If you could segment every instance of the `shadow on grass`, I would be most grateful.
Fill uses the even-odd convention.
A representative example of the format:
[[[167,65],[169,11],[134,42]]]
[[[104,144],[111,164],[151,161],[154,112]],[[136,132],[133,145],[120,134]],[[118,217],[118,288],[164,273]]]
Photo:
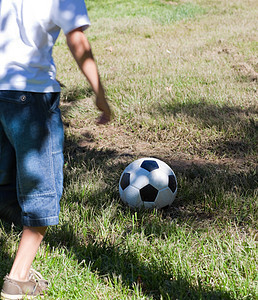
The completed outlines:
[[[258,126],[257,122],[255,121],[255,117],[257,117],[258,111],[257,106],[254,105],[247,108],[242,108],[238,106],[221,105],[217,105],[210,103],[203,99],[198,101],[190,100],[185,103],[181,103],[172,99],[167,103],[160,103],[153,109],[156,118],[159,114],[163,116],[175,115],[185,115],[191,117],[193,122],[202,129],[209,128],[214,128],[218,131],[223,131],[225,136],[223,139],[219,138],[212,139],[206,150],[217,155],[227,157],[241,158],[245,157],[250,153],[257,152]]]
[[[78,99],[91,97],[95,94],[90,86],[84,87],[78,87],[74,89],[70,89],[62,85],[63,89],[62,90],[62,101],[66,103],[74,103],[78,101]],[[65,109],[62,113],[66,113]]]
[[[165,264],[162,268],[153,262],[150,264],[140,262],[135,253],[129,249],[125,249],[117,245],[113,246],[108,242],[99,243],[93,242],[83,246],[78,241],[69,226],[64,225],[52,234],[47,237],[47,241],[51,246],[56,247],[64,246],[78,261],[81,265],[86,267],[90,264],[92,272],[97,272],[103,282],[106,276],[114,283],[117,277],[121,278],[122,284],[127,286],[132,289],[136,286],[141,289],[142,294],[159,300],[161,296],[165,299],[233,299],[228,292],[220,290],[210,290],[202,286],[201,282],[196,286],[191,285],[184,274],[176,276],[170,272]]]
[[[165,299],[226,299],[231,300],[232,298],[229,293],[221,290],[212,290],[202,287],[201,282],[196,286],[192,286],[185,278],[183,274],[176,277],[169,273],[165,265],[163,269],[154,264],[150,266],[139,261],[135,253],[127,249],[126,251],[118,246],[112,246],[109,242],[99,244],[95,242],[84,246],[76,238],[73,231],[69,225],[58,226],[46,236],[45,241],[52,247],[65,247],[71,256],[76,258],[81,267],[91,266],[91,271],[96,272],[101,277],[104,283],[104,277],[108,276],[111,281],[115,282],[117,277],[121,278],[123,284],[133,289],[137,285],[141,293],[154,299],[160,299],[161,295]],[[0,237],[0,244],[1,248],[0,261],[0,288],[3,283],[3,278],[9,271],[14,259],[10,257],[8,251],[8,238]],[[6,232],[6,235],[11,234],[19,235],[20,230],[18,227],[14,228],[10,225],[3,222],[3,228]]]

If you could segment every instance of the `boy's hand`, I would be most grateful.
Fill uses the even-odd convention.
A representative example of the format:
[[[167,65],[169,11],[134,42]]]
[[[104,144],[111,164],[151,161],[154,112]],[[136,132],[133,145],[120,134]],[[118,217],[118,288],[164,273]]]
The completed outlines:
[[[97,107],[102,113],[98,119],[97,120],[97,124],[102,125],[106,124],[107,123],[111,120],[111,111],[107,101],[105,97],[106,96],[97,96],[96,99],[96,105]]]
[[[103,112],[96,121],[97,125],[103,125],[107,124],[110,120],[110,118],[107,118],[107,117]]]

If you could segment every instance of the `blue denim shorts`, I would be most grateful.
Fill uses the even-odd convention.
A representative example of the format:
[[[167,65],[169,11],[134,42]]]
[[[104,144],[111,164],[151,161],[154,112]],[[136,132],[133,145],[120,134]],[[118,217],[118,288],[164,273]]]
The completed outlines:
[[[63,144],[64,134],[59,105],[60,93],[37,93],[17,91],[0,91],[0,210],[21,211],[21,224],[27,226],[45,226],[58,224],[60,208],[60,199],[62,194],[63,182]]]

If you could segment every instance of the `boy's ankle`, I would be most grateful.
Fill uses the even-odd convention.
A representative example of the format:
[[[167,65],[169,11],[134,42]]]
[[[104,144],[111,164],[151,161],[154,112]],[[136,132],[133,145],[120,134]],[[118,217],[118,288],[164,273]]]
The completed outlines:
[[[11,279],[22,282],[25,282],[29,280],[29,271],[28,273],[22,272],[21,273],[15,272],[9,272],[11,273],[7,276]]]

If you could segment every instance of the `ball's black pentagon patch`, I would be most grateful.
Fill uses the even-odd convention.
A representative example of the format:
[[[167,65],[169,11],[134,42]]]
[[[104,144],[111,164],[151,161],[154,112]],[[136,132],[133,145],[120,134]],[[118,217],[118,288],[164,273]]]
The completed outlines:
[[[158,192],[158,190],[151,185],[149,184],[144,187],[140,189],[140,193],[142,201],[147,202],[154,202],[157,196]]]
[[[152,160],[146,160],[144,161],[143,161],[140,167],[150,172],[154,170],[159,168],[158,163],[156,161]]]
[[[121,179],[120,184],[121,188],[124,190],[129,186],[130,182],[130,173],[124,173]]]
[[[171,190],[173,193],[174,193],[177,187],[177,185],[176,180],[174,175],[169,175],[169,182],[168,186]]]

